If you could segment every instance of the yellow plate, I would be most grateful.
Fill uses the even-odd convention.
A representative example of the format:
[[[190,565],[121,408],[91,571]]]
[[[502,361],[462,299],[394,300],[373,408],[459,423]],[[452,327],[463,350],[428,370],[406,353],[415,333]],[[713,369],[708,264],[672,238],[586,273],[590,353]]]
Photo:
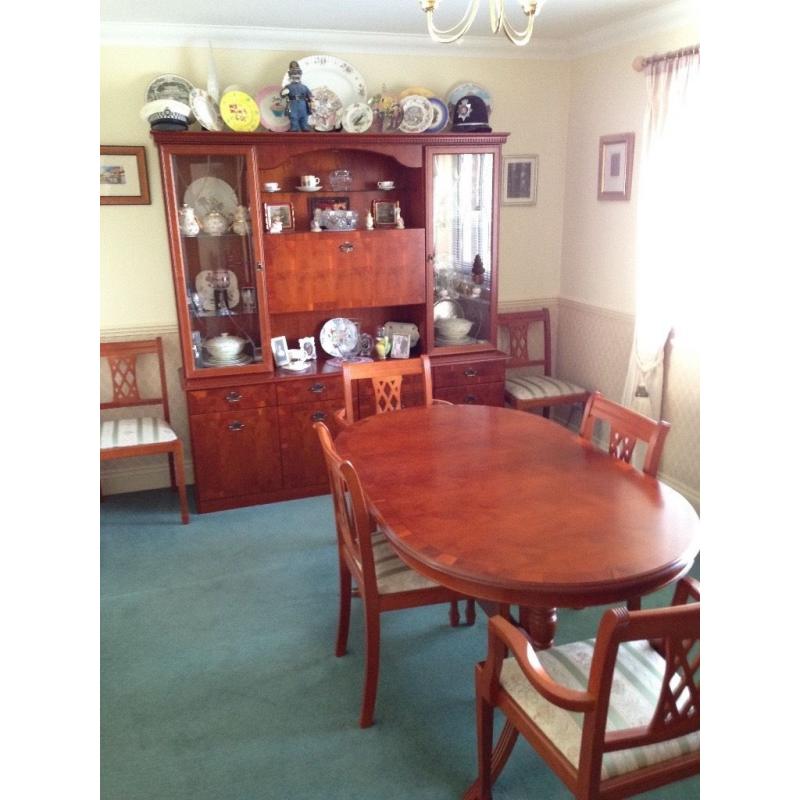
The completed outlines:
[[[399,97],[401,100],[408,96],[415,95],[419,95],[428,98],[434,97],[435,93],[428,89],[423,87],[411,87],[400,92]]]
[[[260,121],[260,110],[254,99],[244,92],[236,90],[227,92],[220,99],[220,112],[224,121],[231,130],[238,132],[252,132],[257,129]]]

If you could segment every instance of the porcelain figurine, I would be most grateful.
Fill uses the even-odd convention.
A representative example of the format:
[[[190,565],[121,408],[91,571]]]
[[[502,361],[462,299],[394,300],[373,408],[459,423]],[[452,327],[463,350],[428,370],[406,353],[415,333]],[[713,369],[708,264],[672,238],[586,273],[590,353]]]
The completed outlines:
[[[278,234],[282,233],[283,227],[283,223],[279,218],[275,218],[270,225],[269,234]]]
[[[202,220],[201,225],[203,232],[213,236],[219,236],[225,233],[228,229],[229,223],[226,217],[220,211],[211,211]]]
[[[179,225],[180,232],[185,236],[192,237],[197,236],[200,231],[200,225],[195,214],[194,209],[186,204],[184,204],[178,213]]]
[[[240,204],[234,211],[232,229],[237,235],[244,236],[250,233],[249,214],[248,209]]]
[[[302,71],[297,61],[291,61],[288,70],[290,83],[282,89],[280,94],[288,99],[288,108],[290,123],[290,131],[308,131],[313,130],[307,121],[310,111],[310,103],[313,98],[310,89],[301,82]]]
[[[366,230],[370,230],[370,231],[374,229],[374,219],[372,213],[368,212],[366,218],[365,227],[366,225]]]

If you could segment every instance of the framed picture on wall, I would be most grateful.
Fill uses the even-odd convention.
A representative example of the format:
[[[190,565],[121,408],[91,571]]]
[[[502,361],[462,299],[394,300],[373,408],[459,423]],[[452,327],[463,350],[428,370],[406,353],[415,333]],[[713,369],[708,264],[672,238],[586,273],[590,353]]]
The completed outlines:
[[[538,172],[538,155],[520,155],[503,157],[502,203],[506,205],[536,204],[537,198]]]
[[[630,195],[632,178],[634,143],[634,132],[600,136],[599,157],[598,200],[630,200]]]
[[[100,145],[99,183],[100,205],[111,205],[151,204],[146,165],[145,146],[106,146]]]

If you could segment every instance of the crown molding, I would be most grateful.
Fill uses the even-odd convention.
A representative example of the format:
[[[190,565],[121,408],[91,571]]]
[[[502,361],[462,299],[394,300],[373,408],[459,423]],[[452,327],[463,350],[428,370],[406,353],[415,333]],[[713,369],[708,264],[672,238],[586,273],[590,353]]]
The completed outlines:
[[[415,55],[450,58],[484,58],[514,60],[565,60],[591,54],[645,36],[697,22],[693,0],[676,0],[671,4],[572,39],[547,39],[534,37],[531,44],[525,47],[514,47],[502,36],[466,36],[456,43],[445,45],[432,41],[427,34],[409,34],[376,32],[286,29],[282,28],[141,23],[102,22],[100,26],[100,44],[107,46],[206,48],[210,42],[215,48],[272,51],[289,51]]]

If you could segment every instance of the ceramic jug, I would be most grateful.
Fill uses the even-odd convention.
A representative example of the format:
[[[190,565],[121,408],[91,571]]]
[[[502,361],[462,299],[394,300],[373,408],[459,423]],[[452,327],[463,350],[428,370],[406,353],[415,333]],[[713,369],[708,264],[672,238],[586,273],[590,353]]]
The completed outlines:
[[[203,232],[213,236],[219,236],[226,232],[229,226],[227,218],[221,213],[217,211],[212,211],[203,218],[201,225]]]
[[[247,208],[241,205],[236,207],[234,212],[232,228],[237,235],[244,236],[250,232],[249,217],[249,213]]]
[[[191,206],[184,204],[178,213],[179,227],[181,234],[185,236],[197,236],[200,231],[200,225],[196,217],[194,210]]]

